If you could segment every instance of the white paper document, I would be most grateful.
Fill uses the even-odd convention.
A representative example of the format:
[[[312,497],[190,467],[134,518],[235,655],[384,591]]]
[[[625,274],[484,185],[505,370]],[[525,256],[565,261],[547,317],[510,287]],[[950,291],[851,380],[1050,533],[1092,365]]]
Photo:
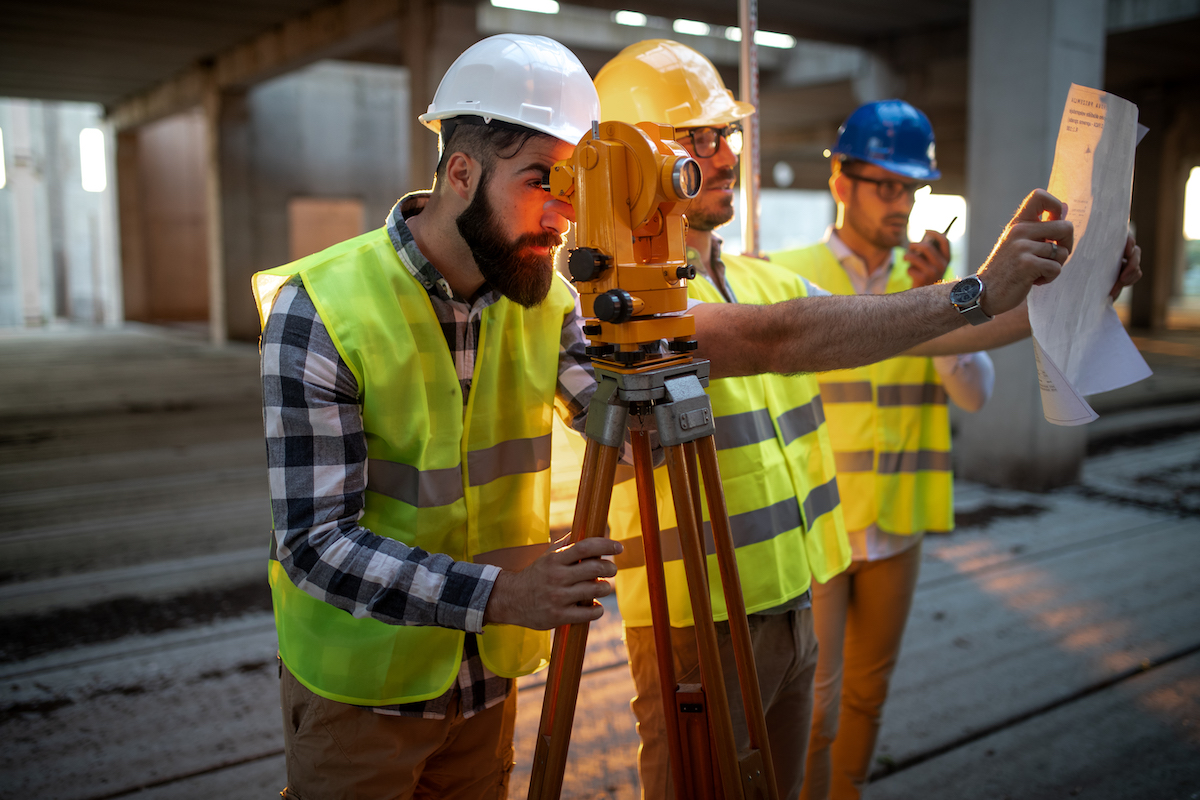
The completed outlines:
[[[1041,348],[1035,337],[1033,343],[1044,414],[1048,422],[1066,426],[1085,424],[1099,418],[1097,414],[1081,395],[1077,393]]]
[[[1112,94],[1072,84],[1062,119],[1048,191],[1068,205],[1067,219],[1074,223],[1074,248],[1060,276],[1049,285],[1033,288],[1029,296],[1030,318],[1038,360],[1044,412],[1049,422],[1067,425],[1086,423],[1097,417],[1082,396],[1112,390],[1148,377],[1152,373],[1125,331],[1108,297],[1119,271],[1128,227],[1135,148],[1140,137],[1136,106]]]

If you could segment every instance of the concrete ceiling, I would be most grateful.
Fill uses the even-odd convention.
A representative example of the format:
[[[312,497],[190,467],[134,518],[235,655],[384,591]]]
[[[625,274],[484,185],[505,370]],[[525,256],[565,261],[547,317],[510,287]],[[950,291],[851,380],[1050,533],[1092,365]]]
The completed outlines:
[[[968,21],[970,0],[853,0],[758,0],[758,28],[810,39],[864,45],[915,32],[928,32],[961,26]],[[630,9],[670,19],[683,17],[713,24],[733,26],[738,24],[738,3],[734,0],[689,0],[685,3],[668,0],[571,0],[572,4],[612,10]]]
[[[97,102],[108,107],[173,78],[185,70],[318,8],[340,5],[327,0],[0,0],[0,96]],[[968,0],[839,0],[758,0],[759,27],[806,38],[868,45],[907,33],[959,27],[967,22]],[[612,10],[628,9],[672,19],[683,15],[712,24],[737,25],[737,0],[691,0],[686,4],[656,0],[572,0],[573,5]],[[404,0],[395,1],[398,9],[405,5]]]
[[[187,3],[168,0],[0,0],[0,96],[96,102],[107,106],[170,79],[191,66],[307,11],[328,4],[328,0],[195,0]]]

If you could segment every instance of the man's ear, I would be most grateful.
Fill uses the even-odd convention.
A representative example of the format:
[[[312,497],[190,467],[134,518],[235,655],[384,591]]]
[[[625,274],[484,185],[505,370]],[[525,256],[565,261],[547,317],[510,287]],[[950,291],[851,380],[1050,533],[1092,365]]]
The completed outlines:
[[[852,187],[853,182],[839,170],[834,170],[829,180],[829,185],[832,196],[839,205],[845,205],[848,201]]]
[[[459,151],[451,154],[446,162],[445,173],[447,187],[465,201],[470,202],[482,172],[482,165],[466,153]]]

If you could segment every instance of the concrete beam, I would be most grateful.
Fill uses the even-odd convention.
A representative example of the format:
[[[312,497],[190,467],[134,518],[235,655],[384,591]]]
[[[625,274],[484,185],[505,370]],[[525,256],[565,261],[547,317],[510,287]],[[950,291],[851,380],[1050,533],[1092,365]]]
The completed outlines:
[[[397,20],[408,6],[428,0],[344,0],[297,17],[244,43],[217,54],[208,63],[197,63],[176,77],[122,102],[108,110],[108,120],[118,132],[204,103],[211,84],[218,90],[246,87],[322,59],[353,51],[378,34],[379,26]]]

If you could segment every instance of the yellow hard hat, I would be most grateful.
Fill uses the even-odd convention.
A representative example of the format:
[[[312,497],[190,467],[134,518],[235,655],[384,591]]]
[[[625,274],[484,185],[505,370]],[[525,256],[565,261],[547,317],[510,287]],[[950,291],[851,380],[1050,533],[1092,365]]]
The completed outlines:
[[[751,115],[756,110],[752,104],[735,100],[709,59],[686,45],[667,39],[650,39],[628,46],[605,65],[596,76],[595,85],[600,97],[601,119],[619,121],[634,124],[644,121],[669,124],[677,128],[722,126]]]

